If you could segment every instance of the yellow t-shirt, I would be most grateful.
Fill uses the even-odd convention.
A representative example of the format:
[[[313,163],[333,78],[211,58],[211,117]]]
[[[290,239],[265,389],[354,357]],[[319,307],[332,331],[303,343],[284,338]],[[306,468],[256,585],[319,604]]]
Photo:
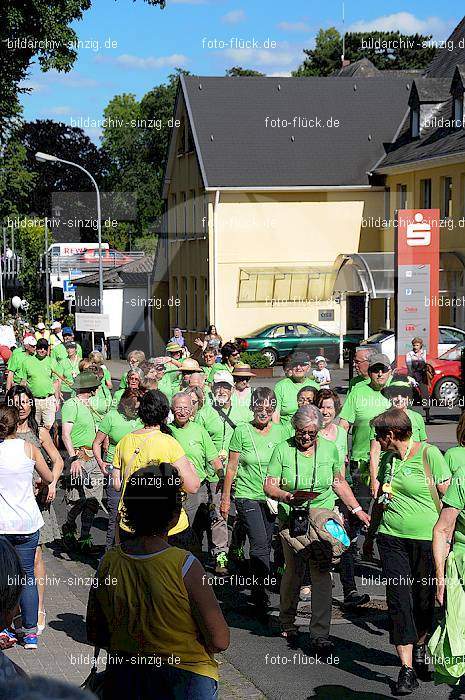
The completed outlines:
[[[116,446],[113,461],[113,466],[121,470],[121,477],[122,485],[121,496],[117,510],[121,514],[123,510],[123,500],[126,484],[131,475],[150,462],[158,463],[163,462],[173,463],[185,455],[184,450],[175,438],[165,434],[155,428],[153,432],[139,433],[130,433],[123,437]],[[186,512],[182,508],[178,523],[169,531],[168,535],[176,535],[187,529],[189,524]],[[132,532],[126,525],[121,517],[119,524],[121,528],[127,532]],[[132,460],[136,449],[140,450]],[[127,465],[132,461],[129,467]]]
[[[98,586],[92,588],[88,608],[97,607],[105,618],[109,632],[109,651],[141,656],[158,655],[176,667],[218,680],[218,666],[213,655],[209,653],[199,639],[199,630],[192,614],[189,599],[184,580],[189,564],[194,558],[189,552],[173,546],[156,553],[140,557],[127,554],[118,546],[111,549],[104,555],[97,572]]]

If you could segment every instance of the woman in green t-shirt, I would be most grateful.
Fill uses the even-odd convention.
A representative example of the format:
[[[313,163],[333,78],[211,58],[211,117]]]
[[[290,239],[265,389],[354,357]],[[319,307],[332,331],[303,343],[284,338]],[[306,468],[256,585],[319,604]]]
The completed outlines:
[[[390,641],[396,648],[401,664],[396,690],[399,695],[410,694],[418,685],[417,675],[424,680],[429,680],[425,641],[432,629],[434,609],[434,570],[432,546],[432,535],[440,510],[440,495],[444,494],[450,482],[450,471],[438,447],[413,440],[411,419],[403,409],[391,408],[370,421],[384,453],[380,460],[379,477],[380,484],[364,546],[365,556],[372,557],[374,537],[376,537],[384,576],[387,580],[386,595],[391,626]]]
[[[461,467],[465,465],[465,412],[462,412],[456,428],[457,445],[447,450],[444,457],[453,475]]]
[[[311,405],[299,408],[292,419],[296,435],[280,443],[274,450],[268,467],[264,490],[267,496],[279,501],[278,516],[281,531],[288,529],[291,508],[299,507],[304,508],[316,507],[333,510],[337,495],[364,524],[368,524],[370,519],[360,506],[341,472],[340,458],[334,443],[317,436],[324,424],[320,410]],[[333,644],[329,639],[332,599],[332,584],[329,566],[322,571],[318,563],[308,561],[312,583],[312,616],[310,624],[313,652],[327,657],[333,650]],[[280,597],[280,619],[283,636],[289,639],[297,637],[298,631],[295,622],[300,587],[306,568],[306,561],[294,550],[282,535],[286,568],[281,582]]]
[[[266,387],[259,387],[252,392],[250,406],[253,413],[253,421],[237,425],[229,443],[229,457],[221,503],[221,514],[227,520],[230,508],[231,486],[235,479],[235,503],[239,521],[243,525],[250,542],[250,557],[251,573],[255,584],[252,588],[252,601],[259,613],[266,612],[269,602],[266,590],[266,582],[270,572],[270,557],[272,537],[276,515],[274,504],[269,505],[263,487],[270,459],[274,449],[283,439],[283,428],[271,420],[276,407],[276,398],[274,392]]]
[[[117,444],[126,434],[143,427],[143,423],[138,417],[139,396],[127,388],[123,393],[117,407],[107,412],[99,424],[92,446],[93,454],[102,472],[106,478],[106,492],[108,504],[107,508],[109,517],[106,538],[106,550],[113,546],[114,542],[117,513],[120,494],[113,486],[112,474],[114,453]],[[105,452],[105,459],[102,458],[102,446]]]

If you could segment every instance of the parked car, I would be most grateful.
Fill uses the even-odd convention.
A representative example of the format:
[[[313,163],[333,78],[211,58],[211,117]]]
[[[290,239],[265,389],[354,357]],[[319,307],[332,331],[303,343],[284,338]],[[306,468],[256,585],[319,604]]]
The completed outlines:
[[[296,322],[268,325],[245,338],[236,338],[236,343],[242,351],[261,352],[269,361],[271,367],[294,351],[299,350],[307,351],[312,357],[323,355],[331,362],[337,362],[339,358],[339,336],[311,324]],[[349,349],[357,347],[360,341],[356,337],[344,336],[344,353],[347,358]]]
[[[453,404],[457,403],[460,397],[461,373],[461,355],[462,351],[465,347],[465,339],[436,359],[432,359],[428,361],[428,365],[429,375],[431,379],[430,388],[430,393],[433,398],[448,404]]]
[[[379,332],[371,335],[368,339],[361,341],[360,346],[375,344],[379,346],[379,351],[387,355],[392,363],[395,359],[395,336],[393,330],[380,330]],[[439,326],[438,357],[441,357],[444,353],[453,348],[459,343],[465,340],[465,331],[449,326]]]
[[[120,266],[133,261],[134,257],[127,253],[114,250],[102,250],[102,263],[104,267]],[[99,260],[99,252],[98,248],[93,250],[89,250],[82,255],[82,262],[87,263],[93,263],[98,264]]]

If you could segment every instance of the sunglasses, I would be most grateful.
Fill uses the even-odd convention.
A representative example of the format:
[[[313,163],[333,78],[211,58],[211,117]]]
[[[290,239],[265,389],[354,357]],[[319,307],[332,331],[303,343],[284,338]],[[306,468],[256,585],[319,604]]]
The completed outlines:
[[[296,435],[300,436],[301,437],[306,436],[314,438],[318,435],[318,431],[302,430],[296,430]]]
[[[275,407],[270,406],[266,407],[263,405],[255,405],[253,408],[255,412],[260,413],[265,412],[269,415],[272,415],[276,409],[275,408]]]

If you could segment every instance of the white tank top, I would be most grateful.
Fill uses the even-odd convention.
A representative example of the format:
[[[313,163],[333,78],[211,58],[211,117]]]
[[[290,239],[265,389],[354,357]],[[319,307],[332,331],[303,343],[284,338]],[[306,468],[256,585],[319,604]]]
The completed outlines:
[[[45,524],[33,493],[33,473],[35,461],[26,455],[26,449],[30,454],[31,446],[23,440],[17,438],[4,440],[0,445],[0,534],[33,534]]]

